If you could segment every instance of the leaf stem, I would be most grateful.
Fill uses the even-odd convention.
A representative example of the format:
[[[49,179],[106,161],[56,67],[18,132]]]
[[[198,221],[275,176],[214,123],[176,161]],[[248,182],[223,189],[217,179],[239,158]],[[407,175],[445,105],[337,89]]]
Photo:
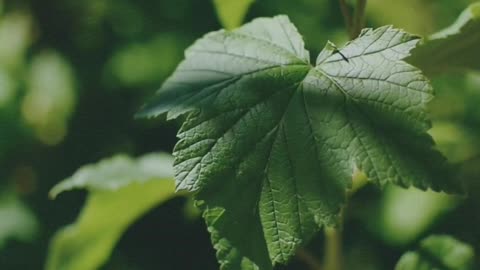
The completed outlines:
[[[362,188],[367,184],[368,184],[368,179],[366,175],[361,171],[357,168],[355,168],[352,178],[352,184],[351,188],[347,191],[347,198],[349,198],[355,194],[356,192]]]
[[[341,222],[337,227],[326,227],[324,231],[325,235],[325,245],[324,270],[342,270],[342,260],[343,262],[342,253],[342,245],[343,209],[340,215]]]
[[[351,35],[352,40],[353,39],[358,37],[365,25],[365,13],[367,2],[367,0],[357,0],[357,2],[355,10]]]
[[[356,167],[352,176],[352,184],[351,188],[347,191],[347,201],[345,205],[341,210],[339,216],[339,223],[338,227],[327,227],[324,229],[325,237],[325,245],[324,270],[342,270],[343,266],[342,265],[343,260],[342,249],[342,235],[344,218],[349,198],[368,183],[368,179],[366,175],[358,169]]]

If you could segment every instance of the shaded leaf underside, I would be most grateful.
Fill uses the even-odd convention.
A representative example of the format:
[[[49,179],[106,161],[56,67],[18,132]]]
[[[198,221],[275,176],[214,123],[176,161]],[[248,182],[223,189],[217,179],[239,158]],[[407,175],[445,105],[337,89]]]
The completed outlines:
[[[323,225],[334,225],[355,168],[363,170],[372,182],[381,185],[388,183],[456,192],[460,187],[450,181],[443,157],[432,149],[432,140],[425,132],[429,126],[425,111],[426,103],[432,98],[432,88],[418,69],[402,61],[417,44],[418,38],[391,27],[365,30],[359,38],[349,43],[339,52],[328,44],[318,58],[315,66],[311,65],[301,37],[285,15],[272,18],[260,18],[234,31],[218,31],[206,35],[186,51],[186,58],[163,86],[151,103],[144,108],[141,115],[151,117],[166,114],[169,120],[187,113],[187,117],[178,135],[180,139],[174,151],[177,189],[196,192],[196,198],[201,206],[223,269],[270,269],[274,264],[287,262],[300,244],[305,242]]]
[[[477,50],[480,46],[480,2],[476,2],[468,7],[459,17],[456,22],[447,28],[433,35],[428,39],[423,44],[413,51],[412,56],[408,58],[408,61],[421,69],[428,74],[434,74],[449,71],[471,69],[480,70],[480,55]]]

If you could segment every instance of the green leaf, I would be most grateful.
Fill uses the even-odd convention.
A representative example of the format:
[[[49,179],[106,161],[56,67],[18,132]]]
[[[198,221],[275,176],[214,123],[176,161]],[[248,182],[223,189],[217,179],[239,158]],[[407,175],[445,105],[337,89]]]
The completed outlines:
[[[382,198],[379,204],[379,209],[364,217],[367,222],[371,227],[372,233],[382,238],[383,241],[389,244],[399,246],[410,244],[423,234],[440,218],[453,209],[459,204],[461,198],[458,196],[453,196],[442,193],[430,191],[425,192],[414,188],[404,189],[394,186],[388,186],[382,194]]]
[[[24,241],[30,241],[34,239],[38,232],[38,221],[30,209],[20,200],[15,196],[13,192],[5,192],[0,195],[0,249],[4,247],[8,240],[14,239]]]
[[[67,132],[69,120],[74,111],[76,100],[76,85],[73,67],[58,53],[54,51],[44,51],[34,56],[31,63],[27,82],[27,90],[23,98],[21,106],[23,119],[33,130],[38,138],[44,143],[50,145],[55,145],[61,142]]]
[[[480,1],[469,6],[460,16],[456,22],[449,27],[433,35],[421,46],[413,51],[412,56],[407,60],[411,63],[429,74],[445,72],[454,70],[473,69],[480,69],[480,58],[478,52],[480,45]]]
[[[429,127],[425,110],[426,104],[432,97],[432,88],[418,69],[402,61],[417,44],[418,38],[391,27],[364,30],[359,38],[349,43],[339,51],[330,42],[322,51],[314,68],[309,62],[310,58],[300,35],[285,15],[272,18],[260,18],[234,31],[219,31],[207,34],[186,51],[186,58],[139,115],[149,117],[164,115],[170,120],[186,113],[187,117],[178,135],[180,139],[175,148],[175,160],[174,165],[177,189],[195,192],[218,252],[217,256],[225,269],[240,269],[241,265],[254,264],[261,269],[271,269],[272,265],[287,262],[298,246],[309,240],[322,226],[335,224],[347,190],[351,185],[352,174],[359,169],[366,173],[370,181],[381,186],[387,183],[449,191],[460,191],[459,184],[451,181],[444,158],[432,148],[433,142],[425,132]]]
[[[396,266],[394,270],[429,270],[433,269],[444,270],[466,270],[473,269],[474,257],[474,251],[472,247],[449,236],[435,235],[424,239],[420,244],[419,248],[415,251],[410,251],[403,255]]]
[[[216,10],[218,16],[223,26],[227,29],[232,29],[240,26],[242,23],[250,6],[255,0],[213,0]]]
[[[90,191],[85,205],[76,222],[64,228],[57,233],[52,240],[46,270],[79,270],[98,269],[108,258],[114,246],[128,226],[150,209],[174,196],[174,188],[173,175],[170,156],[163,154],[150,154],[135,160],[123,155],[104,160],[94,165],[88,165],[80,169],[70,178],[65,180],[52,189],[51,195],[55,196],[63,191],[80,188],[85,188]]]

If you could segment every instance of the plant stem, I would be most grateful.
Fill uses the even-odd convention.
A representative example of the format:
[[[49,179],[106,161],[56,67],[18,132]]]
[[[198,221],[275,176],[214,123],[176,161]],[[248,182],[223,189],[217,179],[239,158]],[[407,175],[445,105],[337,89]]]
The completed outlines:
[[[353,25],[352,35],[352,39],[358,37],[365,25],[365,12],[367,1],[368,0],[357,0],[357,4],[355,9]]]
[[[342,253],[342,224],[340,224],[339,227],[326,227],[324,231],[325,233],[325,247],[324,270],[342,270],[342,260],[343,262]]]
[[[361,171],[355,168],[354,172],[352,176],[352,187],[348,190],[347,195],[347,202],[341,211],[339,215],[339,223],[338,227],[327,227],[324,229],[325,237],[325,247],[324,270],[342,270],[342,260],[343,262],[342,253],[342,234],[344,218],[349,198],[368,183],[368,179],[366,175]]]
[[[361,171],[357,168],[355,168],[352,178],[352,187],[348,190],[347,195],[347,199],[354,195],[356,192],[362,188],[368,183],[368,179],[366,175]]]
[[[350,9],[345,0],[339,0],[340,7],[344,20],[347,31],[351,40],[352,40],[358,37],[365,25],[365,13],[367,2],[367,0],[357,0],[353,18],[350,12]]]
[[[340,7],[344,20],[345,26],[350,37],[352,36],[352,26],[353,20],[351,16],[349,8],[345,0],[339,0]]]

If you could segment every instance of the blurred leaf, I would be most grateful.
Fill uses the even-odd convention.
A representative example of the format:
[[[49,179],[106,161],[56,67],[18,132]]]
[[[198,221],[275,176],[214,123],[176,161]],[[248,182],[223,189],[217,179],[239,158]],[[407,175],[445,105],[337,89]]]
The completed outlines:
[[[30,16],[24,13],[8,13],[4,16],[0,17],[0,65],[1,67],[10,71],[14,70],[19,67],[23,63],[26,51],[32,40],[32,24]]]
[[[458,15],[464,11],[466,7],[474,3],[479,1],[477,0],[458,0],[454,1],[448,0],[434,0],[436,1],[428,0],[420,0],[427,3],[432,11],[433,11],[433,15],[436,22],[435,26],[435,30],[431,31],[430,34],[446,27],[458,18]]]
[[[80,169],[70,178],[63,181],[52,189],[51,194],[54,197],[63,191],[80,188],[86,188],[89,192],[86,204],[76,222],[59,231],[52,240],[47,262],[47,270],[85,270],[98,269],[108,258],[114,246],[128,226],[154,206],[166,201],[174,196],[174,185],[172,167],[172,158],[164,154],[150,154],[134,160],[126,156],[121,155],[105,160],[93,165],[88,165]]]
[[[410,251],[403,255],[394,269],[396,270],[466,270],[473,269],[474,257],[474,251],[472,247],[449,236],[435,235],[422,240],[419,247],[416,251]]]
[[[118,155],[112,158],[103,160],[95,164],[87,165],[81,168],[71,177],[61,182],[51,189],[50,196],[54,198],[63,192],[75,189],[86,189],[90,191],[113,191],[129,185],[134,182],[144,183],[156,179],[171,179],[173,175],[171,156],[164,154],[154,154],[146,155],[135,160],[125,155]]]
[[[37,234],[39,225],[31,210],[12,193],[3,192],[3,193],[0,197],[0,250],[5,245],[7,241],[13,239],[23,241],[31,241]]]
[[[76,102],[75,81],[73,70],[69,63],[61,56],[57,53],[53,51],[47,51],[34,56],[30,68],[27,93],[22,103],[22,115],[26,122],[33,127],[38,138],[45,144],[54,145],[60,142],[66,134],[68,122],[73,111]]]
[[[107,77],[112,83],[127,87],[134,87],[137,91],[136,87],[154,84],[160,82],[168,76],[173,70],[176,64],[181,61],[183,54],[183,49],[187,44],[180,35],[170,34],[160,34],[152,40],[144,43],[137,43],[128,45],[115,52],[109,61],[106,67]]]
[[[424,44],[413,51],[411,57],[407,60],[414,65],[420,68],[425,72],[432,74],[437,73],[455,70],[470,69],[480,69],[480,55],[477,48],[480,48],[480,1],[469,6],[460,16],[456,22],[449,27],[431,36]]]
[[[414,241],[434,224],[440,217],[448,212],[458,205],[460,198],[458,197],[431,191],[424,191],[413,188],[405,189],[394,186],[388,186],[385,190],[382,198],[379,204],[380,210],[374,212],[375,218],[370,215],[366,216],[367,222],[371,227],[372,233],[380,237],[386,242],[392,245],[407,245]]]
[[[464,126],[458,123],[449,121],[436,121],[433,126],[433,127],[429,132],[435,140],[438,149],[448,157],[450,162],[460,162],[478,153],[479,149],[476,147],[478,140],[476,136],[472,136],[465,128]]]
[[[223,26],[227,29],[232,29],[240,26],[243,22],[247,12],[250,6],[255,0],[213,0],[216,8],[217,14]]]

